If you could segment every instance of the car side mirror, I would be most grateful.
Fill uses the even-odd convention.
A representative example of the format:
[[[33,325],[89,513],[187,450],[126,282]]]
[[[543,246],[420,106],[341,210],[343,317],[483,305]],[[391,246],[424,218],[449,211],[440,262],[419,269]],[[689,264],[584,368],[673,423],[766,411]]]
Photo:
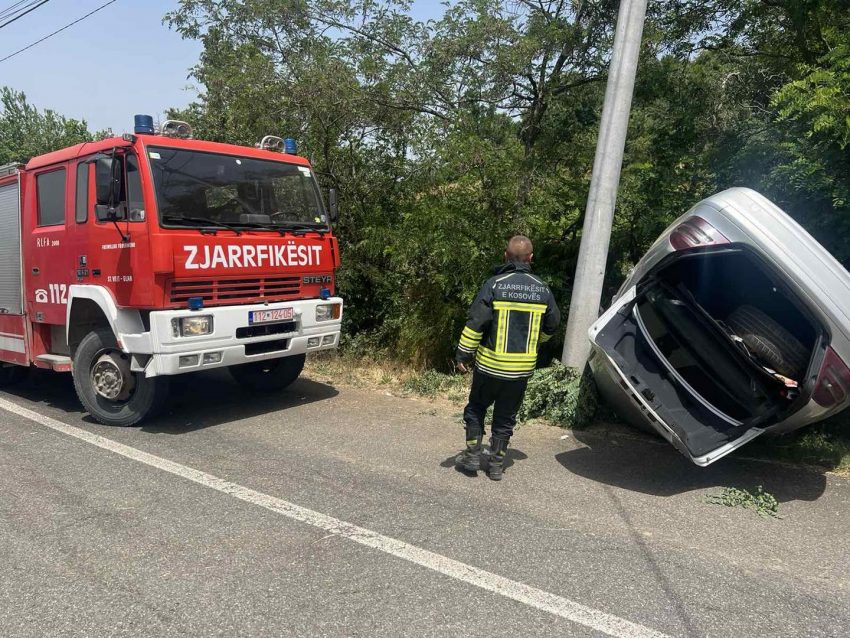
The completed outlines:
[[[334,187],[329,190],[329,204],[330,220],[335,223],[338,218],[338,200],[337,191]]]

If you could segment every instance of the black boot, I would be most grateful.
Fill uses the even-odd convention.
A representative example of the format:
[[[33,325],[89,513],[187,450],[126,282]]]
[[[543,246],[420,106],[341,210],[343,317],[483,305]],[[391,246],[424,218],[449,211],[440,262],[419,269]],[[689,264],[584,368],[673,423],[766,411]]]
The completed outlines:
[[[466,449],[456,458],[456,465],[465,470],[471,472],[476,472],[480,469],[481,461],[482,444],[483,434],[479,429],[466,427]]]
[[[502,480],[504,469],[504,462],[508,445],[508,439],[492,437],[490,445],[487,473],[490,479],[496,481]]]

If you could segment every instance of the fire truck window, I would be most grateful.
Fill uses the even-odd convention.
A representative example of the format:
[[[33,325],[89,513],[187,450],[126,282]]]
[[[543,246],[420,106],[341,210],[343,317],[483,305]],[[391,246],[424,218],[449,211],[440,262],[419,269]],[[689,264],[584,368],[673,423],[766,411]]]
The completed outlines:
[[[307,167],[282,162],[202,152],[163,148],[150,148],[149,152],[150,164],[161,222],[167,226],[184,225],[196,225],[204,220],[233,224],[246,223],[276,226],[310,223],[324,224],[325,214],[312,173]]]
[[[62,169],[40,174],[36,177],[37,185],[38,209],[38,226],[46,226],[64,224],[65,218],[65,195],[66,169]]]
[[[137,157],[134,155],[128,155],[126,159],[126,167],[127,181],[126,188],[128,212],[128,219],[131,221],[144,221],[144,200],[143,196]]]
[[[76,223],[83,223],[87,222],[88,210],[89,163],[80,163],[77,167],[75,199],[76,203],[75,207]]]

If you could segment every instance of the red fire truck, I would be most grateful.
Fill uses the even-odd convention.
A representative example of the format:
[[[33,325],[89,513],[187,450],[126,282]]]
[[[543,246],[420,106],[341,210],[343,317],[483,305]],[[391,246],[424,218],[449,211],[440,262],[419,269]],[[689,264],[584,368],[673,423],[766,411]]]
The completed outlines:
[[[105,424],[126,426],[137,423],[163,405],[171,375],[227,366],[237,381],[259,391],[279,390],[298,378],[307,353],[337,347],[343,301],[334,295],[334,270],[339,264],[339,248],[330,226],[336,215],[336,193],[331,189],[327,210],[309,161],[295,154],[294,141],[267,136],[254,148],[195,140],[187,123],[167,121],[155,132],[151,116],[136,116],[135,133],[77,145],[0,170],[0,385],[19,380],[30,366],[71,372],[80,401],[93,418]]]

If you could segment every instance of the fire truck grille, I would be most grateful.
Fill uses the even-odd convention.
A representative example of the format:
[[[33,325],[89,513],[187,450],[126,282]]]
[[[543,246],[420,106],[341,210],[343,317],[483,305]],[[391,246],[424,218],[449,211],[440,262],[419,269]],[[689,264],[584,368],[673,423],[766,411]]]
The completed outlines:
[[[167,288],[171,304],[184,306],[190,297],[202,297],[206,305],[218,305],[264,301],[281,301],[299,297],[301,290],[301,276],[282,276],[278,277],[205,280],[172,280]]]

